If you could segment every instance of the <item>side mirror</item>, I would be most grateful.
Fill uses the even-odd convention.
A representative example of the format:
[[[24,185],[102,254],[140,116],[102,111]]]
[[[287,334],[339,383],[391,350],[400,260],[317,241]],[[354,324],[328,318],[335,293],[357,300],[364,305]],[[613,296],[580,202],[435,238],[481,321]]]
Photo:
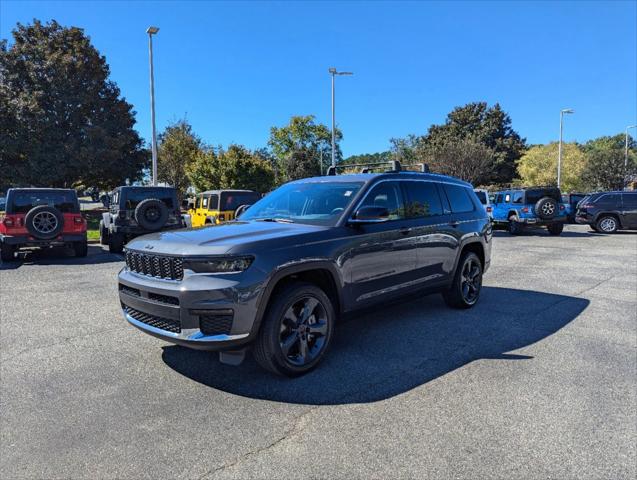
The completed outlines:
[[[349,223],[354,224],[361,224],[380,223],[389,220],[389,210],[384,207],[369,206],[367,207],[363,207],[356,211],[353,216],[349,221]]]

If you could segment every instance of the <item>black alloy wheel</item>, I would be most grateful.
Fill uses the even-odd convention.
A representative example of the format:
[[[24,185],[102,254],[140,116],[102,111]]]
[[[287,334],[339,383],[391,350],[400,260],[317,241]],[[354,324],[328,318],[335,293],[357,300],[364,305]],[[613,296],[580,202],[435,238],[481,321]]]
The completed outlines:
[[[452,307],[465,309],[473,307],[477,302],[481,293],[483,269],[480,258],[474,252],[465,252],[462,256],[457,267],[453,282],[449,289],[443,295],[447,304]]]

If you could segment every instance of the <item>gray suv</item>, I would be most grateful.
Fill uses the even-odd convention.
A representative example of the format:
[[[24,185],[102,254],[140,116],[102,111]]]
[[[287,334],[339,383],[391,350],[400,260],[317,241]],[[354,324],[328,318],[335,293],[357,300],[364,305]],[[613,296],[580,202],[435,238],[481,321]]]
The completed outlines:
[[[314,368],[329,348],[339,315],[382,303],[412,292],[441,292],[450,307],[471,308],[480,297],[482,278],[490,263],[492,231],[490,221],[470,184],[441,175],[396,170],[379,174],[367,173],[309,178],[285,184],[250,207],[239,220],[202,228],[152,234],[134,239],[125,248],[126,265],[119,274],[119,297],[125,319],[140,330],[169,342],[196,349],[219,351],[222,363],[239,364],[244,358],[247,346],[251,344],[254,357],[266,369],[281,375],[297,376]]]

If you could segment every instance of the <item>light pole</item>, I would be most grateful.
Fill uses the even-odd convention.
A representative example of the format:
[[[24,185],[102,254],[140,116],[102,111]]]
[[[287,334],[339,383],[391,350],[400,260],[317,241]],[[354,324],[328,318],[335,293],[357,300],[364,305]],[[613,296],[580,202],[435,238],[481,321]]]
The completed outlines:
[[[332,103],[331,101],[332,111],[332,121],[331,156],[332,156],[331,163],[334,168],[336,166],[335,151],[335,87],[335,76],[338,75],[340,76],[345,75],[353,75],[353,72],[337,72],[336,68],[330,67],[328,71],[331,75],[331,89],[332,97],[331,95]]]
[[[154,85],[153,57],[152,40],[152,36],[158,33],[159,29],[158,27],[150,26],[146,31],[149,37],[149,54],[150,76],[150,89],[151,111],[152,139],[152,182],[155,187],[158,183],[157,164],[157,146],[156,137],[155,114]]]
[[[558,157],[557,180],[557,186],[559,190],[561,181],[561,162],[562,154],[563,120],[563,114],[571,114],[575,111],[571,109],[562,109],[560,112],[560,133],[558,151]]]
[[[627,179],[628,157],[628,153],[629,139],[628,130],[632,128],[637,128],[637,125],[630,125],[632,126],[627,126],[625,130],[625,152],[624,173],[624,190],[626,189],[626,185],[628,178]]]

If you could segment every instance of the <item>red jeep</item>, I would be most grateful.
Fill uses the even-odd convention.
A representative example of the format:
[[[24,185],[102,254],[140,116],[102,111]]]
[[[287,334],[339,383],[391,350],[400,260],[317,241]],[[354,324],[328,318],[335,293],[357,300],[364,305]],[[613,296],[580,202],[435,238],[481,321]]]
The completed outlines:
[[[6,200],[6,212],[0,215],[0,251],[2,261],[12,261],[17,250],[24,247],[35,247],[72,246],[77,257],[85,257],[87,253],[87,224],[80,212],[80,205],[74,189],[20,188],[8,189]]]

